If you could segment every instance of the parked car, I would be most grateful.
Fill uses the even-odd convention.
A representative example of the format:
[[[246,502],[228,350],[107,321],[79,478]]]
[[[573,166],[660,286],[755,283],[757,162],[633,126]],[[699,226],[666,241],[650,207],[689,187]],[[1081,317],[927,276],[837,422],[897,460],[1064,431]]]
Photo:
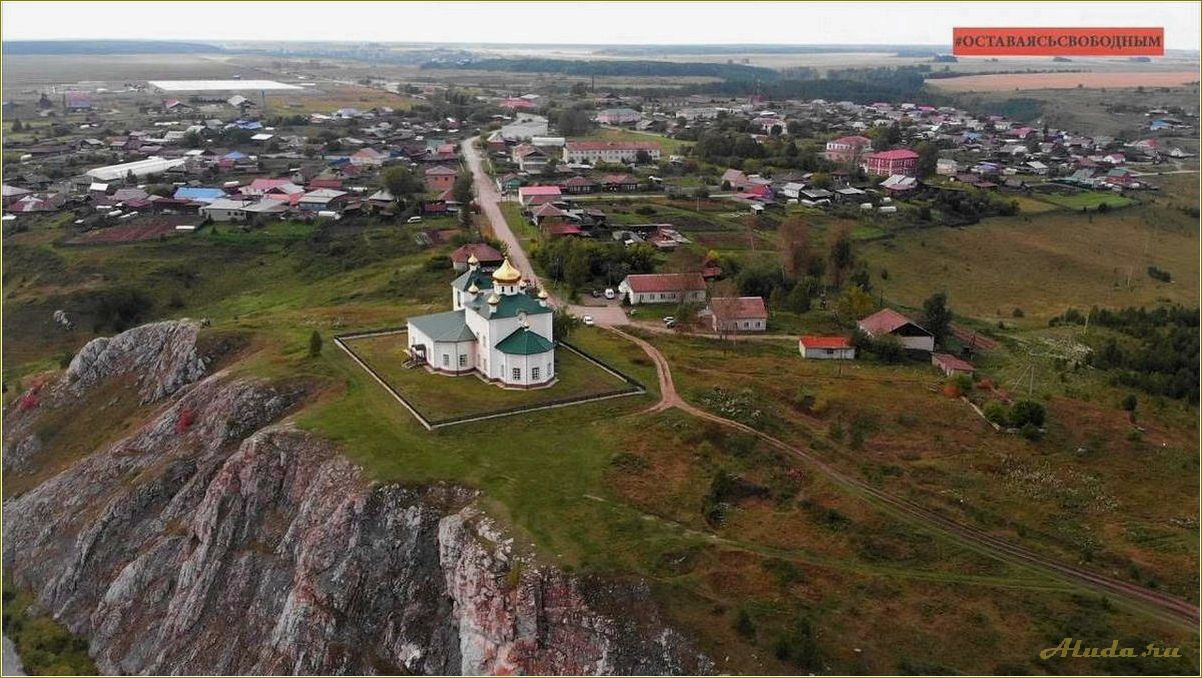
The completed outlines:
[[[665,325],[675,324],[676,320],[674,316],[665,316],[662,320]]]
[[[606,299],[611,300],[616,299],[616,291],[612,288],[607,288],[604,293]]]
[[[601,291],[597,289],[593,289],[591,292],[591,296],[594,298],[599,298],[603,295]]]
[[[418,215],[408,217],[407,223],[413,224],[414,223],[418,223],[422,222],[422,217]]]
[[[594,326],[594,321],[593,317],[589,315],[585,315],[582,319],[583,324],[586,326]]]

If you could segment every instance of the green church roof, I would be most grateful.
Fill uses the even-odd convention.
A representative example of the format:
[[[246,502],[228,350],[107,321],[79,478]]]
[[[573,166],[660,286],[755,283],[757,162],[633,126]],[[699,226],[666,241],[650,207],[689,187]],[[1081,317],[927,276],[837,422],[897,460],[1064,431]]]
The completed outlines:
[[[469,269],[454,280],[452,284],[455,288],[461,291],[466,291],[471,285],[474,282],[479,290],[491,289],[493,285],[492,275],[479,269],[473,270]]]
[[[531,355],[544,353],[553,350],[552,341],[524,327],[516,330],[502,341],[497,344],[496,349],[508,355]]]
[[[460,310],[438,313],[409,318],[408,323],[429,337],[433,342],[452,342],[475,341],[476,337],[466,324],[464,310]]]
[[[538,300],[524,293],[508,295],[500,295],[500,302],[491,308],[487,301],[487,295],[481,295],[467,305],[487,319],[516,317],[519,313],[524,312],[528,315],[533,315],[552,312],[550,308],[542,305]]]

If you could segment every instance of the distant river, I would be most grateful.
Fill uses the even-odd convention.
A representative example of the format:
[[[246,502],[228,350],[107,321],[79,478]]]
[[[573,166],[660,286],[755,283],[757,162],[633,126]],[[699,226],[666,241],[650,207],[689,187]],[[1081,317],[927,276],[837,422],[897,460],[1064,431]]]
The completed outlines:
[[[24,672],[22,663],[16,651],[14,644],[5,636],[3,636],[3,674],[6,676],[21,676],[28,675]]]

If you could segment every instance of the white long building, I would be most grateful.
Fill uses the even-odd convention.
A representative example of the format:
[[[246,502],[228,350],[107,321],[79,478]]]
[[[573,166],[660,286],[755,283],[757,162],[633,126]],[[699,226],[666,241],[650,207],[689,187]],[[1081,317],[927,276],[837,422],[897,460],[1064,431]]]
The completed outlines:
[[[86,175],[100,181],[114,181],[123,179],[130,175],[140,178],[148,175],[161,173],[173,168],[181,166],[186,162],[184,158],[170,159],[153,156],[142,160],[95,168],[87,171]]]
[[[574,141],[565,144],[562,158],[564,162],[576,164],[619,163],[636,161],[639,151],[646,152],[653,161],[661,158],[661,148],[658,143],[652,142],[630,141],[626,142],[608,141]]]

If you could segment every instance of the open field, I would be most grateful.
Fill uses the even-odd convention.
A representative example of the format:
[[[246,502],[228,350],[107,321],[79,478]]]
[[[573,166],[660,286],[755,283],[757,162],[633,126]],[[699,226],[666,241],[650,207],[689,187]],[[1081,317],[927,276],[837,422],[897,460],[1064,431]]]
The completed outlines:
[[[628,383],[569,350],[561,348],[556,351],[555,368],[556,381],[552,386],[536,389],[505,389],[484,381],[474,374],[459,376],[442,375],[423,369],[407,369],[402,365],[408,357],[406,349],[407,334],[400,333],[387,335],[344,340],[349,347],[432,423],[522,407],[535,407],[569,399],[601,396],[634,390]]]
[[[1124,195],[1111,192],[1089,191],[1084,191],[1079,193],[1067,194],[1043,194],[1038,196],[1038,200],[1069,209],[1080,210],[1096,210],[1103,205],[1112,208],[1125,207],[1134,203],[1134,199]]]
[[[589,140],[627,142],[654,142],[660,144],[662,153],[666,155],[677,154],[683,146],[689,143],[671,138],[660,134],[645,132],[613,127],[605,127],[600,129],[594,134],[585,137],[573,138],[573,141],[580,140]]]
[[[318,87],[299,92],[272,94],[265,96],[267,105],[274,114],[285,115],[319,113],[328,114],[342,108],[353,108],[364,110],[379,107],[389,107],[400,110],[408,110],[413,103],[410,98],[378,89],[357,85],[323,83]]]
[[[3,78],[5,90],[73,83],[120,82],[156,79],[226,79],[238,74],[247,79],[259,77],[270,78],[270,72],[247,67],[218,55],[188,54],[164,55],[105,55],[102,59],[92,55],[5,55],[3,59]]]
[[[1046,73],[1019,73],[974,75],[927,80],[928,85],[943,90],[954,92],[980,91],[984,92],[1041,89],[1066,89],[1082,87],[1091,89],[1106,88],[1163,87],[1177,87],[1199,82],[1199,73],[1195,71],[1156,72],[1140,71]]]
[[[1017,219],[993,218],[965,228],[943,228],[904,232],[887,241],[873,242],[862,251],[872,271],[888,270],[887,281],[874,276],[873,285],[887,298],[914,307],[935,291],[948,291],[951,305],[957,312],[984,320],[1039,325],[1070,307],[1085,308],[1097,305],[1111,308],[1158,303],[1165,300],[1191,305],[1198,304],[1198,233],[1196,223],[1179,211],[1130,208],[1104,214],[1055,211]],[[1153,265],[1170,272],[1175,280],[1168,284],[1149,278],[1145,270]],[[1018,308],[1026,317],[1020,321],[1011,317]]]

